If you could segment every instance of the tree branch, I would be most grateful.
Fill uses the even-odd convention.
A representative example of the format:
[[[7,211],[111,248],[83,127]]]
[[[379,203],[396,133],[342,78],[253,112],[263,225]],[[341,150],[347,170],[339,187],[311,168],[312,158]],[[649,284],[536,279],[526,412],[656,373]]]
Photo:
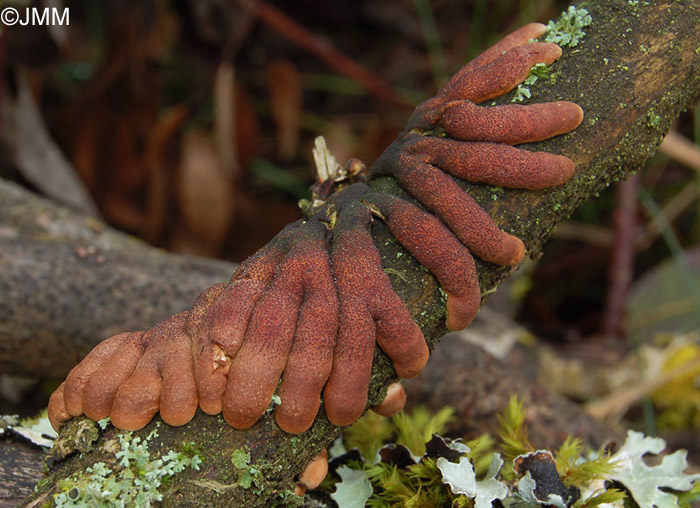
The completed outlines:
[[[508,190],[475,184],[468,189],[505,229],[523,239],[531,254],[536,258],[554,226],[609,183],[631,175],[653,154],[666,131],[682,109],[692,106],[700,95],[700,12],[697,2],[640,2],[634,5],[626,0],[608,0],[597,2],[582,2],[594,19],[583,42],[552,66],[557,76],[555,84],[537,83],[532,90],[535,101],[563,99],[577,102],[586,113],[583,123],[574,133],[530,146],[569,156],[578,165],[575,177],[561,188],[539,192]],[[188,469],[173,478],[163,490],[164,506],[266,506],[276,501],[292,505],[293,478],[306,462],[340,433],[321,414],[310,431],[295,437],[279,431],[269,414],[248,431],[236,431],[225,424],[221,418],[199,415],[182,429],[160,425],[160,436],[152,441],[153,454],[182,449],[182,442],[194,441],[205,463],[199,471]],[[444,310],[436,282],[407,255],[396,257],[400,249],[379,222],[372,231],[396,289],[408,304],[432,346],[443,333]],[[113,452],[118,432],[111,431],[99,437],[90,453],[75,454],[58,465],[34,496],[32,506],[45,502],[56,489],[56,482],[99,461],[115,464]],[[381,397],[382,388],[395,374],[384,356],[376,356],[370,403],[376,403]],[[248,452],[256,472],[248,489],[239,482],[241,470],[231,466],[231,455],[238,448]],[[511,270],[480,262],[479,271],[483,291],[494,288]],[[65,440],[89,424],[82,418],[66,424]],[[400,192],[390,178],[381,178],[371,184]],[[157,423],[153,423],[135,435],[146,437]]]
[[[125,234],[113,230],[94,218],[78,214],[32,194],[11,183],[0,180],[0,264],[3,272],[0,281],[0,372],[39,378],[61,379],[99,342],[121,331],[146,329],[161,320],[190,306],[200,292],[212,284],[227,280],[236,268],[232,263],[166,253]]]

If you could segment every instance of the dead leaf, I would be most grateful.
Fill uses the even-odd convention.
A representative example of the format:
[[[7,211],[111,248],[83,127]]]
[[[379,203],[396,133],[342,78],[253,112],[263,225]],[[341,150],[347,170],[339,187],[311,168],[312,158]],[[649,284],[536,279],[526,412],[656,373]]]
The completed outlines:
[[[344,166],[348,159],[358,156],[356,148],[358,144],[358,138],[355,134],[351,125],[342,119],[338,119],[329,125],[327,129],[323,131],[322,135],[326,140],[327,145],[330,152],[341,166]]]
[[[189,233],[198,240],[202,248],[210,250],[215,253],[221,245],[232,224],[235,199],[235,192],[219,158],[215,145],[211,137],[199,130],[194,129],[185,133],[183,140],[181,160],[177,181],[177,193],[178,203],[184,225]]]
[[[231,140],[235,139],[236,126],[235,119],[235,77],[233,65],[223,61],[217,70],[214,82],[213,98],[214,102],[214,132],[217,150],[224,170],[232,179],[239,173],[239,167],[237,163],[236,146]]]
[[[0,140],[5,147],[14,165],[23,176],[45,195],[85,213],[96,216],[97,209],[83,182],[78,177],[75,170],[51,137],[29,85],[23,74],[16,73],[17,92],[14,98],[7,94],[0,98],[2,115],[2,136]]]

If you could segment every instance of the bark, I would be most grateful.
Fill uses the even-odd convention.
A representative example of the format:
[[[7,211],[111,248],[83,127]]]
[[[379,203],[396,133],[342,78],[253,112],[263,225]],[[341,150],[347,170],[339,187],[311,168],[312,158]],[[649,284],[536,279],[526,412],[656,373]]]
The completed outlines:
[[[43,473],[43,464],[44,452],[37,447],[29,445],[21,441],[10,438],[4,438],[0,443],[0,508],[11,508],[16,506],[33,490],[34,486]]]
[[[161,320],[190,306],[203,289],[215,283],[228,280],[236,266],[231,263],[166,253],[125,234],[114,231],[96,219],[74,213],[47,200],[39,198],[13,184],[0,180],[0,267],[3,275],[0,279],[0,372],[37,378],[61,379],[98,343],[110,336],[123,331],[146,329]]]
[[[577,173],[570,183],[560,188],[539,192],[526,192],[471,185],[470,190],[504,228],[522,238],[534,257],[556,224],[608,184],[632,174],[653,154],[666,131],[682,109],[692,106],[700,94],[700,9],[697,2],[639,2],[633,5],[626,0],[609,0],[579,4],[589,10],[594,21],[582,43],[567,52],[554,67],[558,74],[553,84],[538,82],[532,89],[535,101],[566,99],[579,103],[587,114],[577,132],[531,147],[569,155],[577,163]],[[274,424],[269,414],[247,432],[232,430],[218,417],[198,416],[182,429],[160,425],[159,436],[151,440],[153,453],[182,449],[182,442],[194,441],[205,463],[199,471],[188,469],[172,478],[162,490],[164,506],[264,506],[293,504],[293,477],[309,459],[338,435],[339,429],[332,427],[321,414],[311,430],[300,436],[285,435]],[[382,225],[376,224],[373,233],[396,288],[412,310],[432,346],[443,333],[444,311],[435,281],[406,255],[396,258],[400,250]],[[87,447],[93,451],[72,455],[56,465],[27,506],[36,506],[50,500],[58,481],[99,461],[114,465],[115,431],[109,431]],[[380,355],[376,358],[370,402],[379,401],[384,384],[394,376],[387,360]],[[237,448],[249,452],[254,470],[252,484],[240,483],[242,470],[232,465],[231,456]],[[510,270],[481,263],[479,269],[483,291],[492,290]],[[63,447],[70,443],[71,436],[85,436],[89,423],[81,419],[70,422],[63,433]],[[380,187],[397,189],[394,181],[384,178],[372,183]],[[134,435],[145,437],[156,426],[155,422]]]

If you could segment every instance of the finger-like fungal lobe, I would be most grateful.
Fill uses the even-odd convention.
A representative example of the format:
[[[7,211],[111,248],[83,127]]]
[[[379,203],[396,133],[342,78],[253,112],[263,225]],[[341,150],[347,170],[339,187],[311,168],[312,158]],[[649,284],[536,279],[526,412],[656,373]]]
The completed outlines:
[[[356,420],[365,410],[375,343],[392,359],[397,374],[401,377],[408,378],[416,376],[423,368],[429,356],[428,348],[421,331],[403,302],[395,292],[381,264],[381,258],[369,230],[372,219],[370,208],[362,199],[369,192],[365,184],[354,184],[338,194],[332,203],[337,211],[331,248],[331,259],[338,291],[340,306],[338,335],[334,352],[332,370],[324,392],[325,409],[330,421],[337,425],[348,425]]]
[[[87,412],[99,419],[108,416],[114,396],[119,387],[130,375],[142,353],[142,340],[143,332],[133,332],[116,335],[106,340],[93,349],[69,374],[67,378],[52,395],[49,402],[49,418],[54,428],[58,428],[64,422],[73,417],[80,416]]]
[[[397,197],[384,193],[371,192],[366,198],[376,206],[392,234],[402,246],[436,277],[447,297],[447,327],[451,330],[459,330],[465,328],[475,317],[481,301],[481,294],[474,261],[469,251],[459,240],[438,218],[415,205]]]
[[[239,266],[228,284],[219,289],[205,291],[195,302],[188,325],[188,333],[192,339],[195,369],[200,408],[207,414],[219,414],[223,408],[223,397],[228,381],[228,375],[234,360],[243,344],[250,319],[257,304],[271,282],[288,249],[289,239],[289,231],[295,227],[296,223],[287,227],[263,248]]]
[[[197,394],[191,350],[191,342],[185,331],[188,312],[183,312],[163,321],[144,334],[143,343],[148,345],[128,378],[120,384],[109,411],[112,422],[118,428],[129,430],[136,430],[144,427],[159,411],[164,423],[175,426],[183,425],[192,419],[198,406]],[[86,416],[97,419],[89,413],[86,405]]]
[[[165,423],[176,426],[185,424],[194,416],[198,403],[190,339],[185,330],[188,311],[170,317],[147,332],[130,332],[111,337],[99,345],[74,369],[52,396],[49,405],[49,418],[55,429],[68,419],[84,414],[95,421],[109,416],[116,427],[129,430],[136,430],[146,425],[159,410]]]
[[[269,407],[276,389],[281,401],[275,411],[278,425],[290,434],[306,431],[313,422],[325,393],[326,411],[333,424],[349,425],[364,412],[375,346],[379,346],[391,359],[399,377],[415,377],[425,366],[430,352],[418,326],[389,281],[369,230],[377,212],[400,242],[435,274],[448,292],[449,326],[459,329],[472,320],[481,299],[473,262],[466,249],[436,217],[401,199],[373,191],[359,182],[332,196],[320,214],[289,226],[264,248],[240,266],[228,284],[217,284],[202,292],[192,307],[145,332],[118,335],[102,343],[74,370],[52,399],[51,414],[55,425],[81,413],[95,419],[110,416],[116,427],[133,430],[145,426],[158,410],[166,423],[181,425],[191,419],[198,405],[206,414],[222,414],[231,426],[244,429],[254,424]]]
[[[331,271],[326,238],[326,226],[318,220],[309,220],[289,230],[288,250],[276,269],[272,279],[251,312],[240,348],[232,359],[223,400],[223,415],[227,422],[237,428],[248,428],[267,410],[278,382],[282,379],[279,391],[281,404],[277,409],[277,421],[284,430],[295,433],[305,430],[311,425],[320,405],[320,394],[330,371],[338,324],[338,299]]]
[[[583,116],[582,110],[576,104],[564,101],[529,105],[478,106],[473,101],[451,101],[444,109],[440,123],[451,136],[462,141],[479,141],[509,144],[513,145],[543,140],[570,131],[579,125]]]

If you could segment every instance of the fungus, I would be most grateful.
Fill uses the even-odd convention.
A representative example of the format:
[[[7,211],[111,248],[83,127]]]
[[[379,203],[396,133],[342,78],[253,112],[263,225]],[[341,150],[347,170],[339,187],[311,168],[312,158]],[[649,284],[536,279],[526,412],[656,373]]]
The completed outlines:
[[[390,358],[399,377],[410,378],[421,372],[430,354],[421,331],[387,277],[370,233],[371,221],[382,220],[399,243],[436,277],[447,296],[447,327],[455,331],[468,326],[479,308],[481,297],[473,255],[504,266],[520,263],[526,251],[521,240],[500,230],[485,211],[454,180],[536,190],[565,183],[574,173],[574,163],[566,157],[516,148],[511,145],[544,139],[573,130],[582,120],[582,109],[570,102],[482,107],[476,104],[510,91],[526,78],[533,64],[550,64],[562,54],[557,44],[528,42],[544,33],[544,25],[530,24],[511,34],[458,72],[435,97],[419,105],[402,133],[371,168],[372,174],[391,174],[422,207],[390,194],[374,190],[364,183],[345,184],[317,207],[313,216],[289,225],[266,246],[240,266],[227,284],[218,284],[204,291],[190,310],[177,314],[145,332],[122,333],[101,343],[71,373],[50,399],[49,416],[54,427],[82,413],[95,420],[110,416],[116,427],[133,430],[145,426],[158,410],[166,424],[181,425],[192,419],[198,405],[206,414],[222,414],[233,428],[250,428],[267,409],[278,386],[277,423],[289,433],[301,433],[312,425],[323,396],[327,415],[335,425],[350,425],[364,412],[375,346],[379,346]],[[389,413],[402,405],[394,388],[377,411]]]
[[[338,425],[349,425],[361,415],[366,406],[375,342],[393,361],[396,372],[401,377],[409,378],[417,375],[427,362],[429,351],[421,331],[403,302],[395,292],[381,264],[381,258],[370,233],[372,214],[364,199],[370,199],[371,191],[365,184],[358,183],[346,188],[331,200],[337,211],[330,254],[340,301],[339,326],[333,358],[333,365],[324,393],[325,408],[330,421]]]
[[[406,402],[406,394],[402,386],[399,382],[395,382],[388,385],[386,395],[383,401],[371,408],[375,412],[381,416],[387,418],[395,415],[402,411]]]
[[[564,183],[574,174],[574,163],[567,157],[515,148],[511,145],[546,139],[572,130],[581,123],[583,112],[575,103],[563,101],[528,106],[514,105],[482,107],[476,104],[510,91],[526,78],[532,66],[541,63],[550,64],[562,54],[557,44],[528,42],[545,33],[545,25],[533,23],[521,28],[501,41],[463,68],[432,98],[417,107],[403,132],[371,167],[372,175],[389,174],[394,176],[402,187],[427,209],[437,215],[470,251],[486,261],[504,265],[517,265],[524,257],[525,249],[521,240],[500,230],[486,213],[451,177],[456,177],[470,182],[529,189],[539,189]],[[431,135],[442,127],[449,137],[443,138]]]
[[[95,421],[109,416],[116,427],[127,430],[136,430],[145,426],[159,410],[164,422],[175,426],[184,424],[191,420],[197,408],[197,398],[190,338],[185,332],[185,322],[189,312],[183,312],[169,318],[146,332],[130,332],[111,337],[96,347],[79,365],[74,368],[52,396],[49,403],[49,418],[55,429],[68,419],[84,414]]]
[[[298,482],[306,489],[312,490],[318,487],[324,480],[328,472],[328,454],[327,449],[324,448],[321,452],[312,459],[305,467],[298,477]]]
[[[373,251],[353,245],[353,237],[340,233],[334,241],[337,250],[350,256],[334,260],[339,286],[346,290],[339,293],[333,279],[327,236],[331,235],[322,216],[288,226],[267,246],[240,266],[228,284],[218,284],[202,292],[191,310],[173,316],[148,331],[123,334],[110,338],[92,351],[72,372],[51,398],[49,413],[55,429],[68,419],[83,414],[95,420],[110,416],[115,427],[132,430],[144,427],[160,408],[162,420],[171,425],[182,425],[191,419],[198,405],[206,414],[222,414],[230,426],[247,429],[267,410],[280,379],[279,400],[275,415],[282,430],[298,434],[311,426],[320,406],[321,394],[335,364],[336,369],[358,357],[345,358],[346,349],[335,347],[338,336],[351,346],[355,336],[363,336],[368,354],[362,358],[362,369],[370,368],[375,344],[374,320],[378,319],[379,344],[394,361],[399,376],[416,376],[427,362],[428,349],[421,332],[385,275],[368,229],[363,232]],[[340,215],[339,224],[357,229],[351,206]],[[347,277],[366,277],[374,283],[369,289]],[[366,388],[355,395],[362,412],[366,404]],[[369,226],[370,213],[360,201],[351,202],[367,214],[365,226]],[[345,315],[339,309],[338,294],[346,295]],[[358,271],[358,260],[366,259],[367,272]],[[360,312],[365,320],[355,321],[350,314]],[[405,340],[405,329],[413,330],[410,340]],[[369,187],[362,185],[356,190],[366,193]],[[357,197],[357,192],[350,191],[344,197]]]

